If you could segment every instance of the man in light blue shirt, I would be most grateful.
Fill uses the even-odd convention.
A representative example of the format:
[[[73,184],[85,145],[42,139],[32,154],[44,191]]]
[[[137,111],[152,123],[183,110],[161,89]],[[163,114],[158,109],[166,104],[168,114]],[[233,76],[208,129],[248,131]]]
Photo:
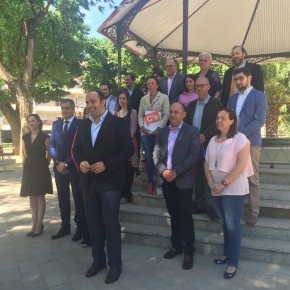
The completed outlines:
[[[117,105],[117,97],[116,97],[111,94],[112,92],[112,88],[110,84],[108,83],[101,83],[100,86],[100,90],[104,95],[106,99],[106,109],[112,114],[116,111]]]
[[[195,191],[195,205],[193,211],[194,214],[202,213],[206,211],[208,216],[212,220],[217,219],[217,215],[213,208],[210,189],[204,174],[204,170],[203,168],[205,152],[207,145],[216,132],[216,126],[215,122],[217,113],[222,107],[222,103],[218,100],[209,95],[210,86],[209,81],[206,77],[199,77],[195,83],[195,89],[199,99],[190,102],[186,109],[187,114],[185,120],[185,122],[200,129],[200,159],[196,166],[196,179],[197,181]]]

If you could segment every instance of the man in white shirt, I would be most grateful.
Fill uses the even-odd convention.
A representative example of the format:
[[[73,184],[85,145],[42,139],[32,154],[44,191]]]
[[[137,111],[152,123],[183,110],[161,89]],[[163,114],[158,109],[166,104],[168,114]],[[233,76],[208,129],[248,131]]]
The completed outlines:
[[[104,95],[106,99],[106,109],[112,114],[116,111],[117,103],[117,97],[112,95],[112,88],[110,84],[108,83],[101,83],[100,86],[100,90]]]

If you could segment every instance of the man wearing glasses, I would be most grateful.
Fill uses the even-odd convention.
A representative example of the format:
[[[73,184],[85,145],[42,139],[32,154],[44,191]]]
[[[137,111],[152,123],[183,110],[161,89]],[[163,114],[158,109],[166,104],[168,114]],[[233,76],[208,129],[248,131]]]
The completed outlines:
[[[234,81],[238,90],[229,100],[228,107],[232,108],[236,113],[238,120],[238,131],[246,135],[250,142],[250,152],[254,174],[253,176],[249,177],[249,191],[250,189],[248,212],[246,219],[246,225],[252,226],[256,224],[259,213],[260,185],[259,180],[259,168],[260,148],[262,144],[261,129],[265,122],[268,108],[268,100],[266,95],[261,91],[255,89],[251,84],[252,77],[249,69],[245,67],[234,70]]]
[[[221,99],[225,107],[229,99],[234,93],[238,93],[238,89],[233,79],[234,77],[234,70],[238,68],[245,67],[249,69],[251,73],[252,77],[251,84],[255,89],[260,91],[264,91],[264,83],[263,78],[262,71],[260,66],[254,63],[250,63],[245,60],[247,53],[244,47],[240,46],[234,46],[232,49],[231,55],[234,66],[229,68],[225,73],[224,76],[222,90]]]
[[[172,58],[168,58],[165,65],[166,71],[166,76],[164,79],[160,80],[160,85],[162,92],[168,96],[170,104],[172,104],[176,102],[178,102],[179,95],[184,91],[183,80],[183,76],[182,76],[177,72],[178,68],[178,63],[176,59]]]
[[[186,115],[185,122],[200,129],[200,158],[196,166],[196,173],[195,202],[193,210],[193,214],[197,214],[206,212],[211,221],[218,219],[217,215],[213,207],[211,197],[211,192],[204,174],[204,160],[206,148],[210,140],[216,134],[216,119],[217,113],[223,106],[219,100],[209,95],[210,86],[209,81],[206,77],[202,76],[197,79],[195,85],[195,89],[199,99],[190,102],[186,109]]]

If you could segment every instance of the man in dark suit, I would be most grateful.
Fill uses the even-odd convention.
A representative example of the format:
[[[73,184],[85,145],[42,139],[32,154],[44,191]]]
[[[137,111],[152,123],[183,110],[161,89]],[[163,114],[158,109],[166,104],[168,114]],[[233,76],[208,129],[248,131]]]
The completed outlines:
[[[218,217],[213,207],[211,195],[211,191],[205,176],[203,167],[206,148],[210,140],[216,133],[216,119],[217,113],[222,107],[222,103],[208,94],[210,87],[209,80],[205,77],[200,77],[196,80],[195,87],[199,99],[190,102],[186,109],[187,116],[186,114],[185,122],[191,125],[198,127],[200,131],[200,158],[196,166],[196,179],[197,181],[195,189],[195,206],[193,210],[194,214],[202,213],[206,211],[210,219],[213,220],[217,219]]]
[[[168,96],[170,104],[177,102],[180,95],[184,90],[183,80],[183,76],[182,76],[177,72],[178,68],[178,63],[176,59],[172,58],[168,58],[167,60],[166,58],[166,66],[165,64],[166,70],[166,77],[159,82],[162,92]]]
[[[106,242],[107,248],[108,262],[110,269],[105,281],[108,284],[117,280],[122,272],[121,247],[121,236],[119,218],[119,210],[121,189],[126,186],[125,168],[129,159],[134,154],[134,148],[130,134],[129,127],[124,123],[126,121],[111,114],[106,107],[106,100],[104,95],[98,90],[87,93],[86,100],[87,109],[90,113],[90,117],[82,122],[77,133],[72,151],[74,160],[80,172],[80,185],[83,190],[85,207],[90,239],[92,247],[92,255],[94,260],[91,266],[86,273],[86,277],[92,277],[106,267],[106,254],[104,248]]]
[[[75,214],[74,219],[77,226],[75,235],[72,237],[72,241],[79,241],[82,237],[82,233],[80,211],[80,201],[79,203],[80,192],[77,177],[78,173],[71,157],[71,148],[76,131],[80,121],[74,117],[75,109],[74,101],[70,99],[62,99],[60,106],[63,119],[54,122],[52,128],[50,142],[50,151],[54,164],[55,181],[57,186],[58,196],[61,218],[61,227],[58,232],[51,237],[53,239],[57,239],[70,234],[70,220],[71,216],[70,197],[70,185],[71,185],[75,206]]]
[[[135,86],[135,80],[136,78],[134,74],[130,73],[125,76],[125,81],[126,89],[130,95],[131,99],[132,110],[133,109],[135,109],[138,115],[140,103],[141,98],[144,96],[144,92],[139,88]],[[137,130],[135,135],[137,143],[138,155],[139,161],[140,159],[140,150],[141,138],[139,125],[137,123]],[[134,168],[136,176],[140,175],[140,173],[139,168]]]
[[[240,132],[246,135],[250,142],[250,152],[254,174],[255,175],[249,177],[249,191],[250,189],[248,212],[246,220],[246,224],[252,226],[256,224],[259,213],[260,187],[259,176],[259,168],[260,148],[262,144],[261,129],[265,122],[268,108],[268,100],[266,95],[262,92],[256,89],[251,86],[251,73],[248,68],[242,67],[234,71],[234,79],[239,92],[235,94],[229,99],[228,106],[235,111],[238,119],[238,127]]]
[[[193,261],[194,249],[193,245],[195,240],[194,227],[192,215],[192,200],[193,188],[195,184],[195,166],[199,156],[199,133],[198,129],[183,122],[186,113],[183,105],[179,103],[173,103],[170,107],[169,118],[170,122],[170,126],[162,129],[160,134],[157,138],[153,156],[154,162],[158,173],[161,177],[160,179],[166,204],[171,220],[171,227],[172,233],[171,238],[172,248],[164,256],[165,260],[173,258],[177,255],[182,253],[182,244],[184,241],[184,252],[183,269],[191,269],[193,265]]]
[[[233,79],[233,74],[235,69],[242,67],[248,68],[251,72],[252,77],[251,84],[255,89],[264,92],[264,84],[262,71],[260,66],[254,63],[250,63],[245,60],[246,55],[246,51],[244,47],[240,46],[234,46],[231,53],[234,66],[230,68],[225,72],[223,82],[221,98],[224,106],[227,106],[228,100],[234,93],[238,93],[238,89]]]

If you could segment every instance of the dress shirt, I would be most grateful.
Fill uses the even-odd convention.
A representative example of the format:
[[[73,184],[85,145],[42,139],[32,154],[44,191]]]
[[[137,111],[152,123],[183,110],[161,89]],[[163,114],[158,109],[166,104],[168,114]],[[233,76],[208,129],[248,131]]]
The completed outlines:
[[[198,100],[196,106],[194,115],[193,120],[193,126],[194,126],[200,129],[201,125],[202,115],[203,117],[203,111],[205,106],[208,102],[210,98],[210,95],[209,95],[202,101]]]
[[[168,147],[167,164],[167,169],[171,170],[173,169],[172,162],[172,155],[176,140],[183,122],[178,126],[178,127],[176,131],[173,130],[170,124],[169,127],[170,132],[168,138]]]
[[[91,137],[92,145],[93,147],[95,143],[99,132],[102,124],[108,112],[108,110],[106,110],[104,114],[101,116],[100,121],[97,125],[93,117],[91,116],[87,117],[92,121],[91,128]]]
[[[127,90],[130,96],[132,96],[132,95],[134,88],[130,89],[127,88]]]
[[[254,87],[250,86],[252,87],[247,88],[243,94],[239,93],[238,100],[237,98],[236,110],[236,114],[238,119],[239,119],[239,115],[245,101],[249,93],[252,89]]]
[[[68,131],[71,124],[75,117],[74,116],[72,117],[71,118],[67,120],[63,119],[63,130],[64,132],[65,122],[66,121],[68,121]]]

